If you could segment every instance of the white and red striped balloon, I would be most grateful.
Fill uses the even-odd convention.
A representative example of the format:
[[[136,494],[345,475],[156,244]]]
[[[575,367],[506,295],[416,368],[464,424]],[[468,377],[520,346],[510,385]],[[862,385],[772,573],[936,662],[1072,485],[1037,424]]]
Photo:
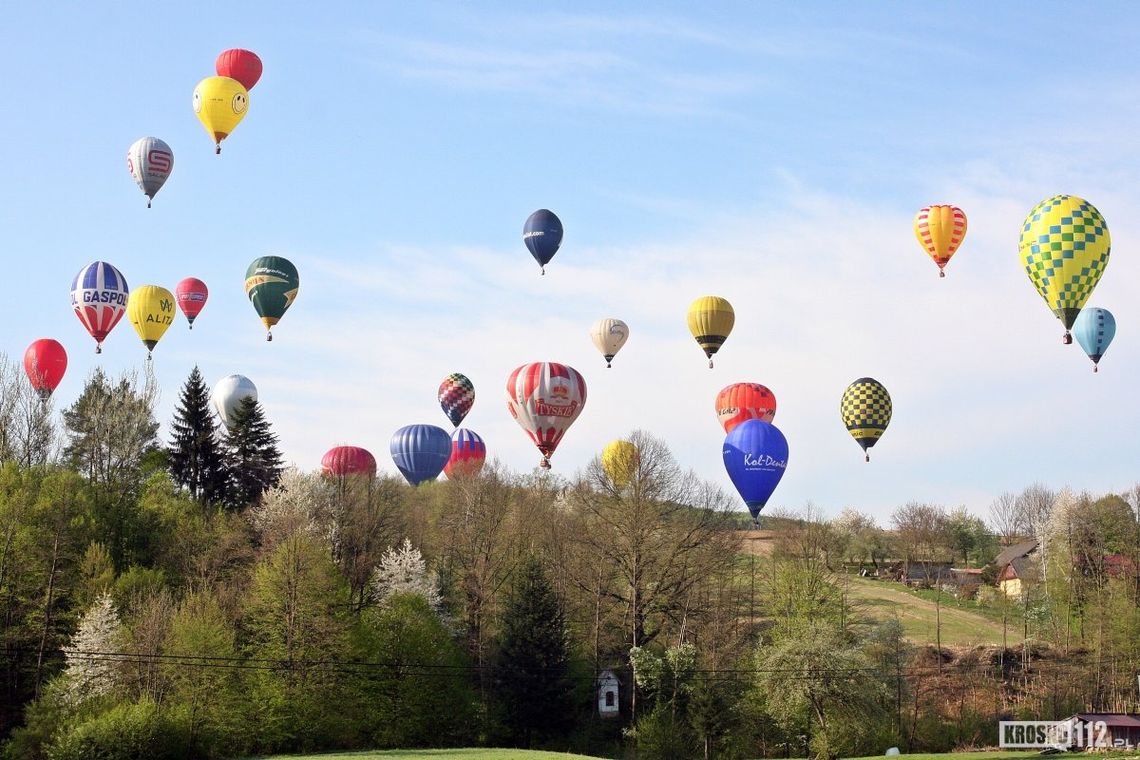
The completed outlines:
[[[543,456],[540,466],[549,469],[549,461],[565,433],[580,414],[585,405],[587,393],[584,379],[578,371],[567,365],[550,362],[537,362],[519,366],[509,376],[506,383],[507,405],[510,413],[532,440]]]

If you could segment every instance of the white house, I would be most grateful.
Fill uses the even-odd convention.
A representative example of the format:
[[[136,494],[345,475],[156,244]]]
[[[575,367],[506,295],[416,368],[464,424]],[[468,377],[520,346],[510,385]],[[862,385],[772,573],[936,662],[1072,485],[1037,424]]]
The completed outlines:
[[[597,680],[598,686],[598,712],[601,717],[617,717],[619,713],[619,680],[611,670],[604,670],[599,675]]]

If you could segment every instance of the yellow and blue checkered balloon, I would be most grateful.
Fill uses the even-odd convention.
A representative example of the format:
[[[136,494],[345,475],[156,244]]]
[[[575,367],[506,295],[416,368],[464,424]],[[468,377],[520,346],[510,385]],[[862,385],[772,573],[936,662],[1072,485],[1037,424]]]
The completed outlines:
[[[1021,260],[1029,277],[1046,303],[1066,328],[1064,343],[1072,343],[1069,330],[1101,277],[1109,259],[1111,243],[1106,222],[1098,210],[1088,202],[1076,196],[1057,195],[1043,201],[1033,208],[1023,223],[1019,243]]]

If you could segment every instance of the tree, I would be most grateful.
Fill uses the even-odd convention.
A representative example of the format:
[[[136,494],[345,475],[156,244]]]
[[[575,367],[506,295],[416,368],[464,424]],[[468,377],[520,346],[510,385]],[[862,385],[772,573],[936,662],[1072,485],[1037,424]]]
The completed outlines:
[[[1037,552],[1040,562],[1041,581],[1045,583],[1048,579],[1049,545],[1049,527],[1053,510],[1058,496],[1056,492],[1039,483],[1035,483],[1022,491],[1017,498],[1017,509],[1023,526],[1022,530],[1023,534],[1031,536],[1039,542]]]
[[[109,593],[103,592],[84,614],[69,645],[63,648],[67,663],[65,672],[68,699],[73,704],[78,704],[88,699],[109,693],[119,682],[116,662],[110,655],[119,651],[122,639],[122,626]]]
[[[229,504],[232,508],[241,509],[257,504],[267,490],[277,485],[283,471],[283,459],[277,446],[278,438],[272,431],[260,404],[251,397],[246,397],[241,402],[233,417],[233,422],[225,437],[226,458],[230,474]]]
[[[432,609],[438,611],[441,603],[437,582],[428,571],[424,560],[420,551],[412,546],[410,539],[406,538],[400,548],[391,548],[382,556],[373,576],[373,593],[376,600],[382,604],[395,594],[413,594],[423,597]]]
[[[168,450],[170,474],[175,483],[187,489],[193,498],[210,505],[224,503],[226,496],[227,476],[221,444],[217,437],[215,420],[210,407],[209,392],[199,369],[195,366],[183,387],[171,426],[172,440]]]
[[[989,524],[1000,538],[1004,546],[1011,546],[1020,535],[1023,526],[1017,496],[1009,491],[1002,493],[991,502],[989,509]]]
[[[53,458],[57,443],[56,430],[51,418],[53,409],[50,401],[42,398],[35,392],[24,375],[23,369],[0,352],[0,462],[14,461],[26,467],[44,465]]]
[[[502,631],[497,654],[496,673],[496,694],[512,744],[528,748],[559,735],[568,724],[572,713],[571,688],[569,678],[569,642],[562,602],[556,594],[540,560],[531,555],[518,569],[501,620]]]
[[[914,561],[920,562],[927,581],[933,580],[929,573],[929,564],[942,554],[948,542],[946,509],[940,505],[909,502],[891,513],[891,521],[905,554],[905,558],[908,564]]]

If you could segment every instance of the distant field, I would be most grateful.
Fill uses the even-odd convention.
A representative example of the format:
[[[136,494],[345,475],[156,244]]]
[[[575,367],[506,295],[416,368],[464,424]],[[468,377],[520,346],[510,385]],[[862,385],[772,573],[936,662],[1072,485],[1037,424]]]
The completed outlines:
[[[372,758],[387,760],[414,760],[428,758],[447,758],[451,760],[599,760],[588,756],[551,752],[487,748],[477,749],[441,749],[373,751],[308,755],[277,755],[261,760],[296,760],[301,757],[312,758],[319,760],[368,760]]]
[[[902,585],[893,582],[871,580],[849,576],[849,593],[852,600],[858,602],[866,616],[878,620],[885,620],[897,615],[908,639],[919,644],[935,643],[936,639],[936,604],[907,591]],[[1002,645],[1002,625],[980,614],[944,605],[941,610],[941,643],[946,646]],[[1017,626],[1010,626],[1009,640],[1014,643],[1020,638]],[[974,760],[985,760],[985,753],[966,753]],[[1007,753],[997,753],[995,757],[1015,756]],[[938,755],[930,757],[946,758],[950,755]],[[926,756],[908,756],[925,760]]]

